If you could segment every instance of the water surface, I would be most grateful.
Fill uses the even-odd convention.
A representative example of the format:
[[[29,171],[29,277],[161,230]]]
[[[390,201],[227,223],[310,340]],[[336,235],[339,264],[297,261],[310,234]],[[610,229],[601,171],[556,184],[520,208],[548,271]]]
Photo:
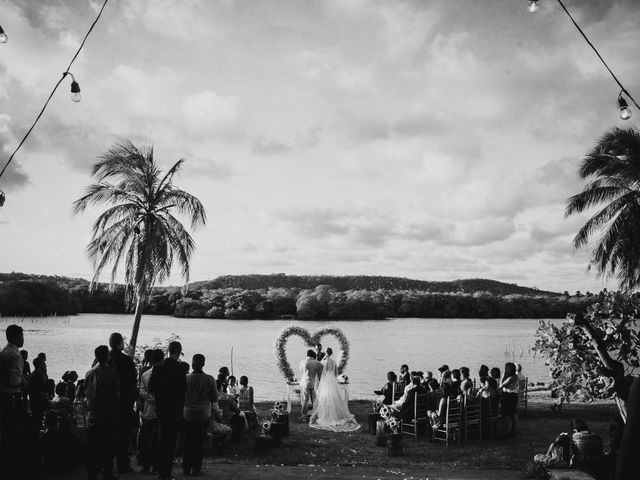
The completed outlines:
[[[400,364],[407,363],[411,370],[433,371],[437,376],[437,368],[445,363],[452,368],[468,366],[476,377],[479,365],[497,366],[502,370],[506,361],[520,362],[530,382],[548,381],[549,375],[543,359],[535,357],[531,351],[538,320],[528,319],[426,319],[410,318],[383,320],[322,322],[312,321],[181,319],[168,316],[143,316],[138,345],[151,344],[155,338],[163,339],[174,333],[179,335],[187,361],[195,352],[206,355],[205,371],[215,376],[221,365],[231,366],[231,350],[233,346],[233,368],[235,376],[247,375],[254,388],[257,400],[281,399],[287,386],[276,365],[274,343],[281,329],[293,323],[313,331],[322,326],[333,326],[343,330],[350,343],[350,358],[345,372],[349,377],[351,398],[374,398],[372,391],[384,384],[387,370],[399,371]],[[25,349],[29,351],[30,361],[40,352],[47,353],[49,377],[58,381],[65,370],[76,370],[82,377],[92,363],[94,347],[107,343],[109,335],[115,331],[130,336],[133,315],[112,314],[83,314],[74,317],[52,318],[0,319],[1,331],[10,323],[20,322],[25,330]],[[287,348],[290,364],[296,370],[308,347],[297,337],[291,337]],[[322,344],[338,353],[338,341],[326,336]]]

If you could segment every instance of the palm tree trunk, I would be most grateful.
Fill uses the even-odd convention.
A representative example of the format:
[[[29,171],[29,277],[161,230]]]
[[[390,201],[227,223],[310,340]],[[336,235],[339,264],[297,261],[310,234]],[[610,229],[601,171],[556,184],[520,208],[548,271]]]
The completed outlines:
[[[128,355],[133,358],[135,355],[135,353],[140,326],[144,302],[146,298],[146,294],[140,289],[138,292],[133,326],[130,340],[129,344],[129,348]]]

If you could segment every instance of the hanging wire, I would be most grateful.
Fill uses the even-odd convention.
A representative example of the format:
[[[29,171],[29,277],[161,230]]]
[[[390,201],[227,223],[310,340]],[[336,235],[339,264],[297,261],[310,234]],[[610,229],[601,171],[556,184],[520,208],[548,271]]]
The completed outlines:
[[[564,4],[562,0],[557,0],[560,5],[590,47],[591,47],[617,84],[618,84],[621,89],[621,93],[623,93],[634,103],[636,107],[640,110],[640,106],[633,97],[626,89],[610,68],[593,44],[589,39],[570,13]]]
[[[79,47],[61,77],[55,85],[42,108],[33,123],[10,156],[8,160],[0,172],[0,179],[15,156],[27,139],[42,116],[55,92],[66,76],[70,74],[69,70],[75,61],[81,51],[93,29],[102,15],[102,13],[109,0],[105,0],[95,19],[91,25]]]

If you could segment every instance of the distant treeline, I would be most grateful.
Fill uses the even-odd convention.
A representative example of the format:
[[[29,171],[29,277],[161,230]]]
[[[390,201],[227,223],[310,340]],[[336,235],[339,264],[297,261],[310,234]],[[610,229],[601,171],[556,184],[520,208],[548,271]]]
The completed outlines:
[[[431,282],[392,277],[348,276],[292,276],[278,275],[245,275],[220,277],[212,281],[192,283],[185,294],[177,287],[155,288],[144,306],[144,313],[194,317],[240,319],[294,317],[300,319],[374,319],[392,317],[458,318],[564,318],[566,314],[579,312],[597,299],[589,293],[571,295],[567,292],[560,294],[484,279],[461,280],[450,282]],[[93,291],[89,292],[89,282],[83,279],[16,273],[0,274],[0,316],[69,315],[79,313],[126,313],[124,286],[117,284],[111,291],[102,283]]]

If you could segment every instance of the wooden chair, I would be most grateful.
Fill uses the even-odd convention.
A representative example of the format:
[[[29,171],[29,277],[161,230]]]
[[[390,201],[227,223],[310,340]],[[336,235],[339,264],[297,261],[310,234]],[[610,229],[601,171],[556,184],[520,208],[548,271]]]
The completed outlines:
[[[469,434],[477,433],[480,440],[482,437],[481,429],[482,423],[482,416],[480,399],[474,397],[466,396],[464,398],[463,410],[464,414],[463,424],[464,440],[468,440]]]
[[[527,416],[528,396],[528,376],[523,380],[519,381],[519,386],[518,401],[517,410],[519,417],[523,418]]]
[[[393,400],[394,402],[398,400],[403,396],[404,392],[404,384],[400,382],[394,382],[393,385]]]
[[[502,415],[501,415],[499,402],[497,398],[489,399],[489,415],[490,437],[491,439],[495,438],[497,425],[502,419]]]
[[[451,440],[455,438],[458,445],[460,444],[461,405],[456,398],[448,397],[446,401],[446,410],[444,422],[438,427],[434,427],[432,431],[432,438],[433,442],[444,442],[446,447],[448,447]]]
[[[414,418],[409,421],[401,421],[401,432],[406,434],[415,436],[416,440],[418,439],[419,427],[424,424],[425,431],[428,424],[428,394],[421,394],[415,393],[414,410]]]

